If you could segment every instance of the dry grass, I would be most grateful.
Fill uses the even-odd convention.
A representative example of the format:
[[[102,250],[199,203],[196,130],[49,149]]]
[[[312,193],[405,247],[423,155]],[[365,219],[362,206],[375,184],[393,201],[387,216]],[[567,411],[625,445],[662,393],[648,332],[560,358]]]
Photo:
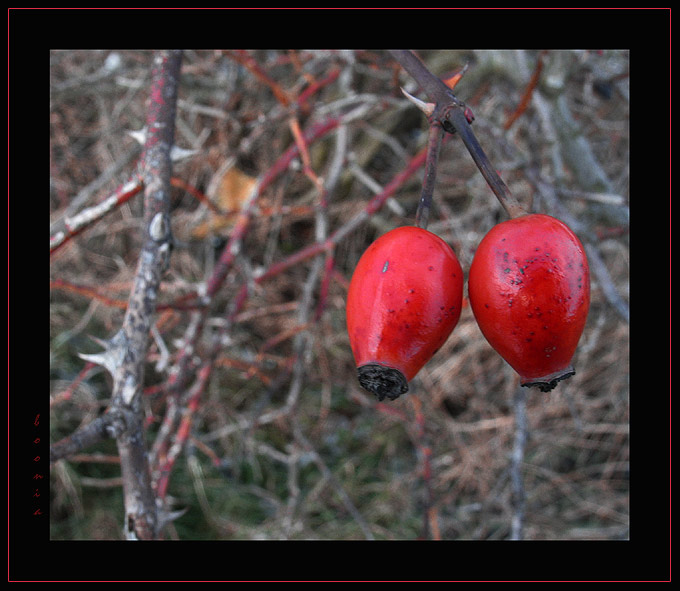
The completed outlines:
[[[364,106],[364,113],[344,126],[344,143],[336,130],[309,146],[312,171],[326,182],[336,161],[343,165],[333,191],[323,196],[297,159],[262,195],[239,255],[213,305],[192,359],[198,363],[233,311],[219,358],[192,421],[191,435],[173,468],[165,503],[184,512],[164,533],[170,539],[508,539],[518,510],[512,487],[517,378],[484,340],[468,306],[449,341],[414,381],[411,393],[390,404],[378,404],[358,387],[344,322],[346,288],[359,255],[379,233],[413,221],[422,174],[414,174],[383,207],[327,250],[258,282],[258,274],[343,227],[366,206],[375,186],[384,188],[425,144],[427,123],[400,95],[399,83],[416,92],[385,52],[254,52],[250,53],[269,78],[293,97],[336,70],[339,76],[310,96],[296,115],[302,127]],[[575,359],[576,375],[549,394],[526,391],[528,438],[520,467],[524,490],[523,537],[527,539],[627,539],[629,518],[628,362],[629,326],[623,315],[628,296],[628,54],[623,51],[549,52],[534,101],[507,132],[502,125],[519,104],[538,57],[538,52],[423,52],[431,71],[443,77],[469,62],[469,70],[455,91],[475,111],[474,131],[513,192],[536,209],[576,221],[579,234],[600,258],[606,273],[593,273],[591,313]],[[128,133],[142,127],[151,55],[143,51],[60,51],[51,53],[51,222],[101,200],[131,175],[138,146]],[[119,326],[139,251],[141,199],[129,201],[51,256],[51,279],[86,288],[52,287],[50,303],[52,441],[58,440],[105,410],[111,382],[103,371],[91,370],[78,381],[85,364],[77,355],[98,350],[89,337],[110,338]],[[263,176],[292,143],[291,110],[282,107],[271,88],[230,54],[218,51],[188,51],[185,55],[175,144],[198,153],[174,165],[174,176],[204,192],[227,161],[249,177]],[[210,218],[206,207],[178,186],[173,193],[174,256],[162,289],[156,325],[160,340],[152,342],[146,374],[147,441],[152,446],[168,409],[165,386],[193,317],[175,304],[207,281],[233,222],[200,239],[195,231]],[[52,539],[119,539],[123,505],[114,443],[110,441],[52,468]],[[480,238],[505,216],[461,143],[453,136],[442,147],[431,229],[453,245],[466,272]],[[235,311],[235,298],[243,284],[251,287],[244,305]],[[164,345],[170,356],[164,367],[158,365]]]

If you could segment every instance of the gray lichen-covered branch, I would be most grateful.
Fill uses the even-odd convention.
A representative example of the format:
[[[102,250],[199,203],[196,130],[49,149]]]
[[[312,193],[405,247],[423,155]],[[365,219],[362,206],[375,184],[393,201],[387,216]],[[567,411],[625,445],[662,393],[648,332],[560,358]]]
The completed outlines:
[[[170,181],[172,169],[171,152],[174,140],[175,114],[182,52],[178,50],[164,50],[155,53],[149,99],[147,105],[145,142],[139,166],[138,174],[144,188],[144,237],[131,292],[122,326],[114,336],[104,344],[104,351],[85,357],[107,368],[113,378],[113,388],[110,407],[104,417],[115,417],[115,421],[102,420],[92,427],[84,427],[81,433],[75,433],[66,441],[55,444],[52,449],[52,462],[71,453],[80,441],[90,443],[107,436],[115,437],[119,453],[124,493],[125,513],[124,528],[127,539],[155,539],[159,531],[160,518],[149,470],[148,457],[144,436],[141,398],[149,334],[153,321],[161,279],[168,268],[172,244],[170,217]]]
[[[169,211],[171,164],[171,149],[173,144],[175,112],[181,57],[181,51],[162,51],[155,54],[150,97],[147,104],[146,140],[140,165],[144,188],[144,227],[145,237],[128,306],[121,330],[119,363],[114,372],[112,407],[125,409],[129,420],[127,428],[116,437],[120,455],[125,505],[125,533],[128,538],[150,539],[156,537],[158,520],[155,496],[152,488],[142,422],[141,396],[148,339],[161,279],[168,267],[172,241]]]

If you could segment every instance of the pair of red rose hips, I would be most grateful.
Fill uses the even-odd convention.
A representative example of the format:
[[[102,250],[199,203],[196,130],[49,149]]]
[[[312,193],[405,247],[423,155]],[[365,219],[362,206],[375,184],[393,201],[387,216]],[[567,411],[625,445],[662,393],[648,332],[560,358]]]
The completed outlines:
[[[589,306],[589,269],[583,246],[571,230],[559,220],[543,214],[526,214],[494,226],[479,244],[469,271],[468,294],[473,313],[487,341],[519,374],[522,386],[535,386],[546,392],[554,388],[558,381],[573,375],[572,358],[584,327]],[[448,244],[432,233],[419,227],[408,226],[395,229],[377,239],[362,255],[350,283],[346,310],[348,331],[361,385],[382,400],[386,397],[393,400],[408,390],[408,383],[444,343],[458,322],[462,308],[463,273],[455,254]]]

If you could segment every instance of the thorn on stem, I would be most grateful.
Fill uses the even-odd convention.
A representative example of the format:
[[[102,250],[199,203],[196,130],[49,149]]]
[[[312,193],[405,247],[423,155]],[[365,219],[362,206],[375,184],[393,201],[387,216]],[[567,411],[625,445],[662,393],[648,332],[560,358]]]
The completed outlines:
[[[468,68],[467,62],[462,69],[455,74],[449,78],[442,81],[451,89],[452,91],[457,84],[462,78],[466,72]]]
[[[125,353],[127,340],[123,331],[119,330],[110,340],[104,340],[94,337],[89,337],[95,342],[104,348],[104,351],[93,354],[87,354],[79,353],[78,356],[84,360],[102,366],[114,377],[117,369],[119,367]]]
[[[435,103],[426,103],[409,94],[402,86],[401,90],[407,99],[415,105],[429,117],[432,115],[435,109]]]

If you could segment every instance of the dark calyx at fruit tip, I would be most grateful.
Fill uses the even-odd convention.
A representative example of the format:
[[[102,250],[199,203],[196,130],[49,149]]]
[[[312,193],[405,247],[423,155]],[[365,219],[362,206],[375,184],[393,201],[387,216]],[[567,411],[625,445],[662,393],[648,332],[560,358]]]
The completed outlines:
[[[358,379],[361,386],[368,391],[374,393],[379,402],[386,398],[394,400],[408,391],[408,383],[404,376],[399,370],[378,364],[367,364],[358,368]]]
[[[537,387],[542,392],[548,392],[555,388],[558,382],[574,375],[575,371],[572,366],[568,366],[566,369],[544,377],[530,380],[522,380],[521,386],[526,387]]]

